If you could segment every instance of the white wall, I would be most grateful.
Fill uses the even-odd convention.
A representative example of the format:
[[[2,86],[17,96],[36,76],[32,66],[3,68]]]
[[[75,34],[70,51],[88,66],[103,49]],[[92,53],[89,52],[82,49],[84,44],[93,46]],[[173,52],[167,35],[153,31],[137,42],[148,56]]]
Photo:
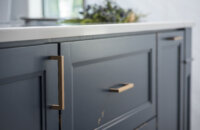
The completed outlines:
[[[28,0],[11,0],[11,20],[10,18],[11,22],[17,23],[22,21],[21,20],[20,18],[23,17],[27,17],[29,13],[28,10]],[[2,0],[4,1],[6,0]]]
[[[42,17],[43,16],[42,11],[42,0],[27,0],[28,2],[28,10],[29,14],[28,12],[28,17],[35,18]]]
[[[7,1],[3,0],[5,1],[1,0],[0,1],[0,13],[1,11],[0,16],[0,24],[4,24],[9,23],[10,19],[11,11],[10,12],[11,4],[11,0],[5,0]]]
[[[197,24],[196,25],[193,30],[193,56],[194,60],[192,68],[193,77],[192,82],[192,130],[199,130],[200,128],[200,76],[200,0],[114,0],[121,6],[125,8],[133,8],[137,10],[138,11],[148,14],[147,21],[174,21],[172,20],[180,21],[182,20],[187,21],[193,21]],[[103,0],[86,0],[86,3],[89,4],[100,3],[101,5]]]
[[[38,17],[42,17],[42,0],[0,0],[0,24],[12,24],[14,25],[21,24],[24,22],[20,19],[23,17],[33,17],[31,18]]]
[[[21,24],[22,22],[21,17],[27,17],[29,15],[28,6],[28,0],[0,0],[0,25],[5,24],[5,25],[14,24]]]

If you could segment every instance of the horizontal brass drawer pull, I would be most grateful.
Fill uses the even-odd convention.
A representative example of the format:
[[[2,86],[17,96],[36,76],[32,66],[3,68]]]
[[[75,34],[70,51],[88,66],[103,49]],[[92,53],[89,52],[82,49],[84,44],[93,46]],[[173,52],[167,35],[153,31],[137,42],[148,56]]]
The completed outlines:
[[[183,37],[181,36],[176,36],[174,37],[169,37],[165,39],[170,40],[176,41],[183,40]]]
[[[129,84],[124,84],[124,86],[117,88],[110,88],[109,91],[111,92],[115,92],[120,93],[128,90],[134,87],[134,84],[132,83],[127,83]]]

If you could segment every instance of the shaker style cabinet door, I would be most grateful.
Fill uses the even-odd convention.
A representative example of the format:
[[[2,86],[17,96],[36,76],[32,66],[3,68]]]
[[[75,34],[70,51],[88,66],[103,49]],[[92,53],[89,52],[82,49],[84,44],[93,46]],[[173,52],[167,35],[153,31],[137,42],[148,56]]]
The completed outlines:
[[[184,70],[184,54],[184,42],[183,36],[184,38],[184,32],[182,31],[177,31],[173,32],[168,32],[158,33],[158,129],[161,130],[183,130],[183,100],[184,84],[183,86]]]
[[[56,61],[48,60],[49,56],[57,56],[57,45],[50,44],[52,45],[44,45],[25,47],[10,48],[4,49],[0,49],[0,101],[1,105],[0,110],[0,129],[3,130],[58,130],[59,123],[58,118],[58,111],[50,109],[49,105],[58,103],[58,99],[55,98],[58,97],[57,78],[57,65]]]
[[[156,41],[156,35],[152,34],[148,34],[144,35],[126,36],[121,37],[79,41],[61,44],[61,55],[65,55],[65,85],[66,109],[62,112],[63,122],[63,129],[66,130],[133,130],[143,123],[154,117],[156,115],[155,108],[155,63]]]

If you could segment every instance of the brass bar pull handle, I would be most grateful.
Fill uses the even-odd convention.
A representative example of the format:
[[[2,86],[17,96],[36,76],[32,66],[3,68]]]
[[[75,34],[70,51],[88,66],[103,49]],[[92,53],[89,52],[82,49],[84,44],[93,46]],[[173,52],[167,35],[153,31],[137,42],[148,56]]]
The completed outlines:
[[[170,40],[176,41],[183,40],[183,37],[181,36],[176,36],[174,37],[169,37],[165,39]]]
[[[129,84],[125,84],[121,87],[117,88],[110,88],[109,91],[111,92],[115,92],[120,93],[128,90],[134,87],[134,84],[132,83],[127,83]]]
[[[58,62],[58,103],[59,103],[58,105],[54,104],[50,106],[51,109],[60,110],[64,110],[64,56],[50,56],[49,59],[52,60],[57,60]]]

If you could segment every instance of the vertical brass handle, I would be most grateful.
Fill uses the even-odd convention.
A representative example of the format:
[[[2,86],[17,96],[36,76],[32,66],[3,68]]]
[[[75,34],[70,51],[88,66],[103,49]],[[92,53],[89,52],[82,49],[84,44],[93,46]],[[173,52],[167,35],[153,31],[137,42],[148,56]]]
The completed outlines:
[[[128,90],[134,87],[134,84],[132,83],[127,83],[129,84],[124,84],[124,85],[118,88],[110,88],[109,91],[111,92],[115,92],[120,93]]]
[[[168,40],[178,41],[183,39],[183,37],[181,36],[174,36],[176,37],[171,37],[165,38]]]
[[[51,109],[60,110],[64,110],[64,56],[50,56],[49,59],[52,60],[57,60],[58,62],[58,103],[59,103],[58,105],[54,104],[50,106]]]

